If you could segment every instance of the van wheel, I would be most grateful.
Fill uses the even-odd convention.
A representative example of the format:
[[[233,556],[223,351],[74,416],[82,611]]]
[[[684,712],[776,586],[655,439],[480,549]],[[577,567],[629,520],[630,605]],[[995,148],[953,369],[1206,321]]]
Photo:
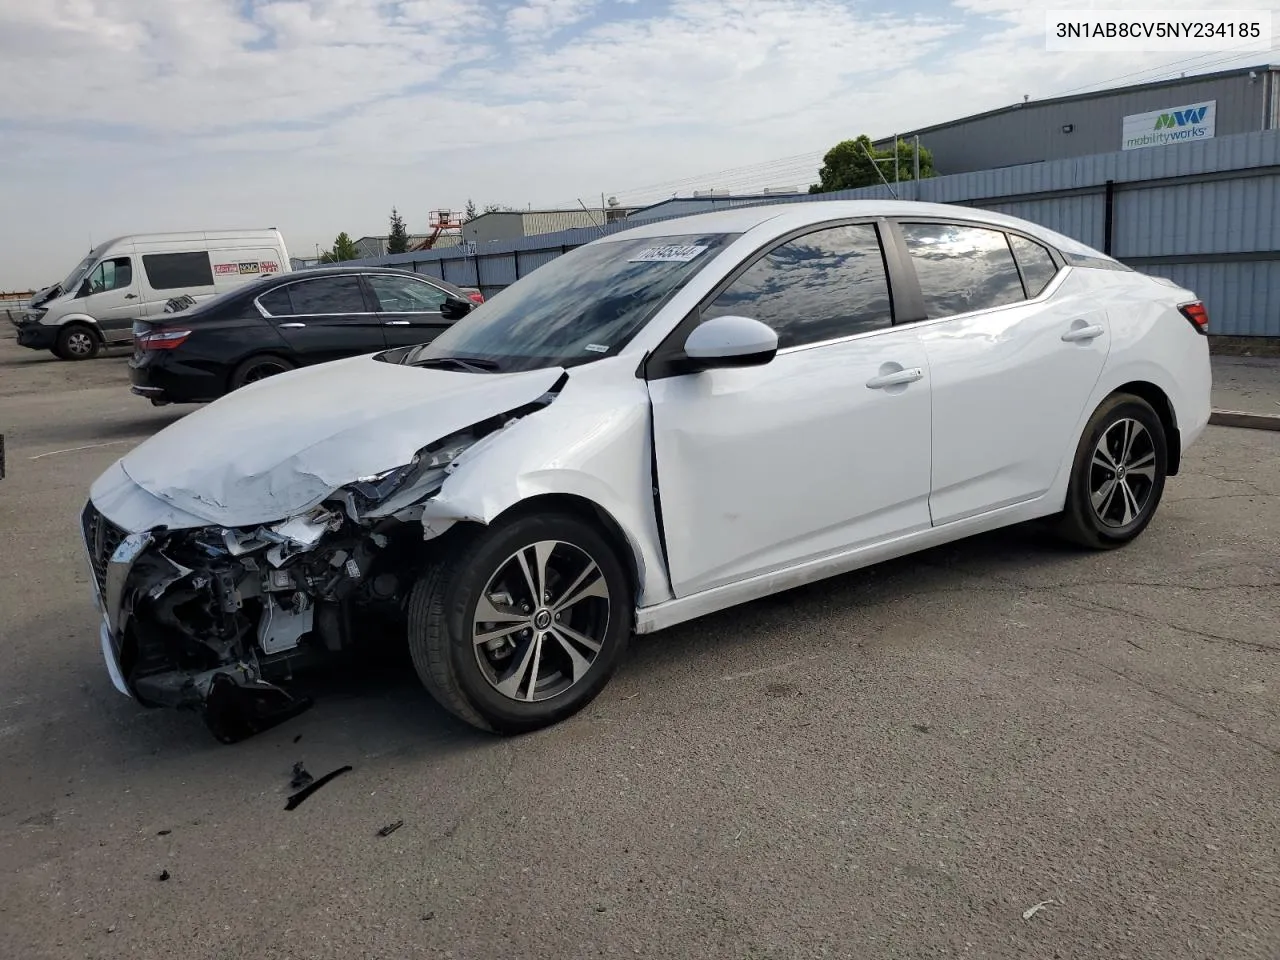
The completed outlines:
[[[74,361],[92,359],[97,357],[102,347],[102,341],[96,331],[83,323],[69,323],[64,326],[59,333],[53,352],[61,359]]]
[[[231,390],[236,390],[246,385],[274,375],[295,369],[296,365],[284,358],[274,355],[259,355],[245,360],[233,371],[230,381]]]
[[[1117,394],[1104,401],[1090,420],[1081,439],[1073,465],[1065,509],[1057,521],[1057,532],[1069,541],[1094,549],[1108,549],[1122,546],[1137,538],[1151,521],[1164,491],[1168,463],[1167,440],[1160,418],[1148,402],[1134,395]]]

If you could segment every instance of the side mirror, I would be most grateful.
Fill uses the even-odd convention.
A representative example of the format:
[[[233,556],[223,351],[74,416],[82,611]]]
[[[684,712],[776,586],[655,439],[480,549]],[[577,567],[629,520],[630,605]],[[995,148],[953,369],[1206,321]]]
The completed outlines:
[[[87,277],[80,286],[76,294],[76,298],[82,298],[88,296],[91,292],[89,279]]]
[[[769,363],[778,351],[778,336],[774,330],[758,320],[742,316],[718,316],[699,324],[690,334],[685,343],[684,351],[692,366],[698,369],[755,366]]]
[[[443,319],[454,321],[460,319],[468,314],[474,305],[471,301],[452,297],[448,297],[442,304],[440,310]]]

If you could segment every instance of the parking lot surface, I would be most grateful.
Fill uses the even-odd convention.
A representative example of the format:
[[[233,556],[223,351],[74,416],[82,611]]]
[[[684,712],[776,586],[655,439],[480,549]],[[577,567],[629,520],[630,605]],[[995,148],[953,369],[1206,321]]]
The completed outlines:
[[[636,641],[626,665],[597,701],[569,722],[508,741],[473,732],[432,704],[392,642],[349,670],[312,680],[317,705],[305,715],[234,747],[216,743],[195,716],[144,709],[113,691],[102,662],[75,522],[89,484],[118,455],[187,411],[131,397],[123,357],[65,364],[0,340],[0,424],[9,454],[0,502],[0,958],[731,957],[1266,958],[1280,954],[1280,434],[1211,427],[1193,450],[1146,534],[1129,549],[1080,554],[1025,528],[988,535],[764,600]],[[284,807],[295,762],[315,775],[352,766],[291,812]]]

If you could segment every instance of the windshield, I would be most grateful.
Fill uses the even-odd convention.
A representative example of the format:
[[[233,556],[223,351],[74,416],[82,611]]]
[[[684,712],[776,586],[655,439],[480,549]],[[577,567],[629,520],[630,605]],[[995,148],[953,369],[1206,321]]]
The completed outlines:
[[[91,267],[95,264],[97,251],[95,250],[85,257],[57,287],[63,293],[75,291]]]
[[[669,297],[675,293],[737,235],[715,234],[648,238],[607,242],[577,248],[543,265],[463,318],[434,340],[408,353],[402,362],[412,364],[452,358],[483,361],[487,369],[506,371],[583,364],[617,352],[635,335]]]

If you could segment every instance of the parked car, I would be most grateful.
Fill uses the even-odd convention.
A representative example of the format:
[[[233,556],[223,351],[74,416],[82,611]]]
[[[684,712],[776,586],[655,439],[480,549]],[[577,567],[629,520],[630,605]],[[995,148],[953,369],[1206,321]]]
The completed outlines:
[[[428,342],[475,305],[474,295],[441,280],[406,271],[371,267],[316,268],[269,278],[193,306],[175,302],[170,313],[134,325],[135,353],[129,364],[133,393],[160,403],[208,401],[263,378],[300,367],[398,346],[411,346]]]
[[[1206,308],[1189,289],[1136,271],[1076,241],[1020,219],[966,207],[889,201],[826,201],[742,208],[642,226],[595,240],[538,268],[426,345],[344,360],[259,381],[174,423],[124,456],[94,483],[81,519],[102,611],[101,646],[115,687],[145,704],[199,708],[219,738],[231,741],[302,708],[283,684],[297,666],[363,642],[362,625],[377,610],[404,616],[412,659],[425,686],[447,709],[480,728],[511,734],[559,722],[593,700],[616,668],[633,632],[648,633],[800,585],[1013,523],[1043,519],[1075,542],[1103,550],[1133,542],[1152,520],[1166,483],[1210,417]]]
[[[95,358],[104,346],[129,343],[134,322],[159,317],[170,299],[186,295],[198,302],[262,277],[289,272],[290,262],[282,235],[274,229],[147,234],[118,237],[96,247],[59,283],[40,292],[26,304],[17,331],[18,344],[34,349],[49,350],[64,361]]]

